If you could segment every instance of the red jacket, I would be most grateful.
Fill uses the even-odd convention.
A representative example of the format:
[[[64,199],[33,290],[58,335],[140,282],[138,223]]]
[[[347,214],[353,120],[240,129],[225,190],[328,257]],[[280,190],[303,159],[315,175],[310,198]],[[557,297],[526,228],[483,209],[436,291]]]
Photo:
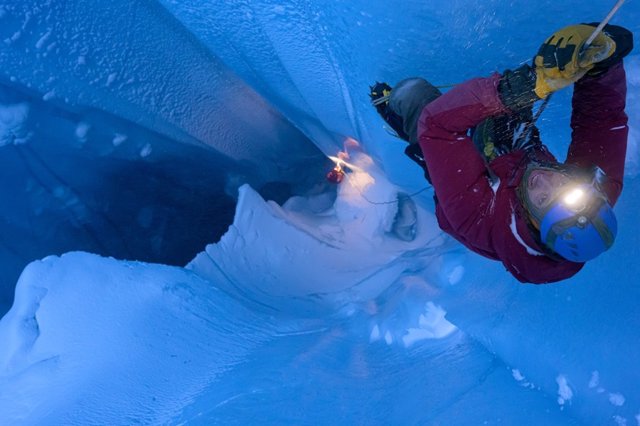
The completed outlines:
[[[418,126],[419,140],[438,201],[436,208],[436,214],[440,227],[470,249],[484,256],[501,261],[509,272],[522,282],[549,283],[569,278],[578,272],[585,264],[555,259],[547,255],[532,235],[516,191],[529,162],[535,159],[556,162],[555,157],[544,148],[529,156],[523,151],[515,151],[496,158],[488,166],[499,181],[492,186],[486,164],[468,134],[468,130],[490,116],[508,113],[497,93],[499,73],[487,78],[478,78],[463,83],[427,105],[422,111]],[[622,188],[628,129],[625,111],[626,81],[623,65],[619,63],[597,77],[585,77],[575,84],[572,105],[572,138],[566,162],[587,167],[597,165],[608,175],[609,183],[604,188],[612,205],[616,202]]]

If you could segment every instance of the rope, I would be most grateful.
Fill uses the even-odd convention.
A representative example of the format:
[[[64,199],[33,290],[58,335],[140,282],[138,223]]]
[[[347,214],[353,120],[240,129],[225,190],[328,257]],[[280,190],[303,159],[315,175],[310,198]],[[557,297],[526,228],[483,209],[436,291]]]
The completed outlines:
[[[398,203],[399,201],[398,199],[389,201],[373,201],[367,198],[360,187],[352,180],[350,175],[345,172],[345,175],[350,181],[352,185],[360,194],[364,200],[373,205],[385,205]],[[413,193],[407,195],[408,198],[412,198],[418,195],[428,189],[433,187],[430,185],[428,185],[423,188]]]
[[[536,112],[531,121],[526,124],[523,132],[522,133],[513,144],[514,148],[520,148],[521,145],[526,143],[537,121],[547,106],[553,94],[553,92],[546,97],[541,105]]]
[[[611,19],[622,5],[625,0],[618,0],[616,4],[613,7],[605,18],[604,18],[584,44],[583,49],[586,49],[593,41],[602,30],[604,27]]]

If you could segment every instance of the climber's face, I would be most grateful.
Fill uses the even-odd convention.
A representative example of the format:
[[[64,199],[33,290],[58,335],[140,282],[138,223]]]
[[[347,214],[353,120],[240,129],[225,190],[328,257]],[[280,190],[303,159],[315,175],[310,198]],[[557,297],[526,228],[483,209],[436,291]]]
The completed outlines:
[[[564,174],[558,171],[543,169],[535,169],[529,174],[526,186],[526,194],[530,206],[534,207],[537,211],[541,212],[545,211],[550,204],[559,193],[561,188],[570,183],[570,179]]]

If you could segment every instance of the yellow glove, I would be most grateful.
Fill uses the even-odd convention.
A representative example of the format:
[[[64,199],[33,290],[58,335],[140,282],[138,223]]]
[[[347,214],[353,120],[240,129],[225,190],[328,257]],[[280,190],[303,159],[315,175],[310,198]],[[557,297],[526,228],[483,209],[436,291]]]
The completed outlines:
[[[594,64],[610,57],[616,49],[616,44],[612,38],[602,32],[597,35],[590,45],[585,48],[585,43],[595,30],[594,26],[581,24],[566,27],[556,32],[543,43],[534,59],[536,78],[535,93],[540,98],[544,98],[552,92],[565,87],[577,81],[595,66]]]

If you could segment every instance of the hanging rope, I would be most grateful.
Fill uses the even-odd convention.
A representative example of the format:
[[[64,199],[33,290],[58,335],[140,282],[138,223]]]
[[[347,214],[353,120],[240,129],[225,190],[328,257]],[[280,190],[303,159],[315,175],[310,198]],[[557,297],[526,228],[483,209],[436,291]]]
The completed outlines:
[[[386,205],[398,203],[399,199],[392,200],[388,201],[373,201],[368,198],[364,193],[361,188],[356,185],[347,173],[347,178],[351,180],[352,185],[360,194],[363,199],[369,203],[373,205]],[[418,195],[428,189],[433,187],[430,185],[428,185],[423,188],[413,193],[407,195],[408,198],[412,198]]]

